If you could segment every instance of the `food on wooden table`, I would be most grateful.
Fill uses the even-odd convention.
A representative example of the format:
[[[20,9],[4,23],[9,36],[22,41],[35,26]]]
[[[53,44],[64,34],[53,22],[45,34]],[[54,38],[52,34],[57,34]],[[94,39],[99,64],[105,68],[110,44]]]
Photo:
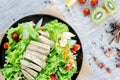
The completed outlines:
[[[118,7],[114,0],[104,0],[103,8],[107,11],[108,14],[113,14],[117,12],[118,11]]]
[[[86,16],[90,15],[90,9],[88,8],[84,8],[83,12],[84,14],[84,16]]]
[[[81,4],[85,4],[86,2],[86,0],[79,0],[80,5]]]
[[[93,7],[97,5],[98,5],[99,0],[91,0],[91,6],[93,6]]]
[[[7,80],[17,80],[15,79],[22,80],[70,80],[73,75],[77,70],[77,66],[76,59],[77,53],[80,49],[81,48],[80,44],[77,43],[77,41],[72,39],[72,38],[76,36],[73,33],[69,32],[68,26],[67,25],[62,23],[57,20],[52,20],[44,25],[44,30],[43,27],[41,31],[40,26],[35,26],[35,25],[32,21],[19,24],[18,25],[16,28],[10,28],[7,33],[7,38],[9,42],[5,43],[3,47],[4,47],[6,56],[6,62],[3,68],[1,69],[0,70],[5,78]],[[15,41],[18,39],[19,39],[19,41]],[[75,53],[75,54],[72,52],[73,50]]]
[[[72,5],[76,2],[78,1],[76,0],[66,0],[66,4],[64,4],[68,7]]]
[[[91,20],[96,23],[100,23],[104,21],[107,15],[106,16],[106,11],[102,8],[97,8],[92,12],[91,16]]]

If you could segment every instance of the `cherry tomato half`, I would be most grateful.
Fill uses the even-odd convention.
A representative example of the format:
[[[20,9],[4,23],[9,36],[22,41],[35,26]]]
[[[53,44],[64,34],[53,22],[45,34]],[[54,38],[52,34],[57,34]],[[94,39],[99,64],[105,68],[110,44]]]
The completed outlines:
[[[3,48],[7,50],[9,45],[8,41],[7,43],[6,41],[3,46]]]
[[[18,40],[19,38],[19,34],[17,33],[13,33],[12,36],[13,39]]]
[[[91,6],[93,6],[93,7],[97,5],[98,4],[98,0],[91,0]]]
[[[24,78],[22,77],[20,77],[19,80],[24,80]]]
[[[50,75],[50,80],[55,80],[55,76],[54,75]]]
[[[74,65],[70,62],[68,66],[66,66],[66,70],[71,70],[73,66]]]
[[[74,52],[75,51],[77,51],[81,48],[80,44],[75,44],[73,47]]]
[[[85,4],[86,2],[86,0],[79,0],[80,5],[81,4]]]
[[[90,14],[90,9],[89,8],[85,8],[83,11],[84,15],[87,16]]]
[[[55,75],[55,80],[58,80],[58,73],[53,74]]]

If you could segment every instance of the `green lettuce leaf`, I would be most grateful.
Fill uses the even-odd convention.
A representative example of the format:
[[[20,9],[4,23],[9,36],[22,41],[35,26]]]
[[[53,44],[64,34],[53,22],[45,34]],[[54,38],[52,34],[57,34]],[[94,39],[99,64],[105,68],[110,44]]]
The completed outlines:
[[[56,42],[58,41],[63,33],[64,32],[68,32],[69,30],[66,24],[64,24],[60,22],[57,21],[59,20],[54,20],[50,22],[45,24],[44,29],[48,31],[49,32],[51,37],[49,38],[52,40]]]
[[[7,33],[7,37],[9,42],[9,46],[7,51],[5,52],[7,56],[6,61],[6,65],[5,63],[4,68],[0,69],[0,70],[3,74],[6,79],[7,80],[15,80],[18,78],[16,77],[20,77],[22,74],[20,67],[20,61],[23,57],[23,53],[25,52],[26,48],[28,45],[31,39],[32,40],[38,40],[38,35],[40,34],[35,31],[39,29],[35,29],[33,28],[34,24],[31,22],[27,22],[25,23],[18,24],[18,27],[14,28],[10,28]],[[13,33],[18,33],[19,35],[19,37],[20,41],[18,42],[13,39],[12,36]],[[25,80],[28,80],[26,77]]]

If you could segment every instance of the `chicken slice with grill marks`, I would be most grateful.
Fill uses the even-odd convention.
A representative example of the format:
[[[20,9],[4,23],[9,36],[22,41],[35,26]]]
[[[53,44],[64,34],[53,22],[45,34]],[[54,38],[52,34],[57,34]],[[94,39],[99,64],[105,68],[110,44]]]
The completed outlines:
[[[28,53],[26,53],[22,56],[25,58],[30,60],[36,64],[42,67],[43,69],[45,67],[46,63],[44,60],[42,60],[35,56]]]
[[[37,77],[38,73],[35,71],[23,65],[21,65],[21,68],[27,72],[35,78]]]
[[[45,61],[49,58],[48,57],[38,52],[30,50],[26,50],[26,53],[33,55]]]
[[[26,60],[21,60],[20,62],[22,63],[20,64],[30,68],[35,70],[39,72],[43,69],[39,66],[33,63]]]
[[[47,38],[41,35],[38,37],[41,42],[46,44],[49,45],[50,45],[51,49],[54,45],[54,42],[51,40],[50,40]]]
[[[44,36],[48,38],[50,38],[50,35],[48,31],[44,31],[40,30],[39,33]]]
[[[40,48],[50,51],[50,46],[46,44],[41,43],[36,41],[30,41],[30,44],[34,45]]]
[[[23,72],[24,76],[30,80],[34,80],[36,79],[32,76],[26,71],[22,69],[20,70]]]
[[[29,50],[38,52],[43,54],[47,56],[49,53],[49,51],[38,47],[34,45],[28,45],[27,49]]]

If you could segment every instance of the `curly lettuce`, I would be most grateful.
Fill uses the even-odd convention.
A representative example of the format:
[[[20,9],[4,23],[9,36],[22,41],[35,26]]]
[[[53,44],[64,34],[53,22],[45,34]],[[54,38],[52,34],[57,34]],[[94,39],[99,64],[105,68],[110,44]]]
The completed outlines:
[[[58,41],[63,33],[64,32],[68,32],[69,30],[67,25],[60,22],[57,21],[59,20],[52,20],[54,21],[50,21],[50,22],[45,24],[44,29],[48,31],[50,34],[50,39],[56,42],[58,42]]]
[[[63,32],[67,32],[69,31],[68,26],[60,22],[57,21],[59,20],[54,20],[52,21],[48,22],[50,23],[45,24],[44,29],[50,33],[50,39],[54,41],[55,41],[55,45],[52,49],[49,55],[49,57],[47,61],[47,63],[44,69],[41,71],[36,79],[37,80],[51,80],[50,77],[51,73],[52,74],[58,73],[58,78],[59,76],[58,80],[71,80],[72,75],[77,71],[77,67],[75,63],[75,67],[72,68],[72,70],[69,70],[69,71],[65,69],[67,63],[68,64],[70,60],[70,58],[67,58],[65,62],[64,58],[65,60],[64,56],[65,58],[65,56],[63,52],[65,48],[60,47],[59,42],[60,38],[63,33]],[[71,46],[77,41],[72,42],[72,40],[69,40],[68,42],[69,46],[67,50],[70,51]]]
[[[39,34],[37,33],[38,29],[39,28],[35,29],[33,28],[34,24],[31,22],[28,22],[19,24],[18,23],[18,27],[14,28],[10,28],[7,33],[7,38],[9,42],[9,46],[7,51],[4,53],[7,55],[6,58],[6,65],[5,63],[4,68],[0,69],[0,70],[3,74],[6,79],[7,80],[16,80],[17,78],[18,77],[22,75],[22,74],[20,66],[20,61],[22,57],[23,59],[23,53],[25,52],[26,48],[28,45],[31,39],[32,40],[38,40],[38,36]],[[14,33],[18,33],[19,35],[19,37],[20,41],[18,42],[12,38],[12,34]]]

